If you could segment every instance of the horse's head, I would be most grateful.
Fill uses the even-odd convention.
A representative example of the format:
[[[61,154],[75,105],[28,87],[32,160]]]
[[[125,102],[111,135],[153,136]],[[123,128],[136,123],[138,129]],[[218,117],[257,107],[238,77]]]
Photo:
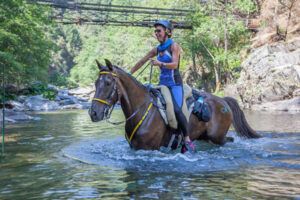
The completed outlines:
[[[110,110],[113,106],[118,100],[117,81],[117,75],[114,71],[114,68],[110,61],[105,59],[106,65],[106,66],[101,65],[96,59],[97,64],[99,69],[100,70],[99,75],[95,83],[95,87],[96,89],[95,93],[90,110],[89,109],[89,114],[93,122],[101,121],[101,120],[109,118],[110,112]]]

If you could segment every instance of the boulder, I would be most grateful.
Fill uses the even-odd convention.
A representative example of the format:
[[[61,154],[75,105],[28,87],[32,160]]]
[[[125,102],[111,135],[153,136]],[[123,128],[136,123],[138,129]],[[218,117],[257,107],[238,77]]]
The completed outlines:
[[[72,104],[70,105],[65,105],[60,108],[62,109],[83,109],[83,106],[80,104]]]
[[[35,111],[46,110],[46,111],[51,110],[55,110],[59,109],[59,104],[57,102],[48,100],[43,98],[41,95],[36,95],[38,96],[31,96],[26,99],[24,104],[27,110]]]
[[[286,100],[269,102],[260,104],[256,104],[252,106],[252,110],[258,110],[275,111],[283,111],[296,112],[300,112],[300,97],[295,97],[297,98],[294,98]]]
[[[72,95],[76,97],[80,100],[84,101],[88,101],[95,91],[95,87],[93,86],[87,86],[89,87],[81,88],[77,88],[69,90],[69,95]]]
[[[261,108],[266,109],[270,107],[264,103],[273,102],[285,102],[289,105],[288,101],[283,101],[299,96],[300,82],[300,39],[289,43],[278,43],[270,45],[268,44],[254,50],[242,64],[242,70],[240,78],[238,80],[236,85],[238,93],[245,107],[250,108],[254,105],[265,105],[263,106],[255,106],[256,109]],[[292,107],[297,110],[299,105],[297,103]]]
[[[37,117],[33,117],[29,115],[22,111],[15,111],[11,109],[5,109],[5,121],[10,123],[14,123],[22,121],[37,120],[41,119]],[[3,111],[1,108],[0,113],[0,122],[4,121],[3,120]]]
[[[21,103],[17,101],[9,100],[11,101],[7,101],[6,103],[11,105],[12,106],[12,110],[15,111],[24,111],[25,110],[25,106]]]

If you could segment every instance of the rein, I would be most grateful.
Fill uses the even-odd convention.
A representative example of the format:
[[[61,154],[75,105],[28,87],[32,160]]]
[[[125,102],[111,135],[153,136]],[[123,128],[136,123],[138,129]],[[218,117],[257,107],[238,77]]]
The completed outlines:
[[[145,101],[133,114],[131,114],[126,120],[119,122],[113,122],[109,121],[109,119],[114,108],[115,104],[112,104],[108,102],[111,99],[106,100],[98,98],[93,98],[92,100],[106,105],[107,107],[108,105],[108,109],[105,109],[104,113],[107,122],[114,125],[118,125],[128,121],[136,115],[146,103]],[[153,105],[153,102],[151,101],[148,107],[140,121],[137,124],[134,128],[128,139],[128,137],[126,133],[125,135],[127,142],[128,140],[129,145],[131,145],[131,142],[134,136],[138,129],[141,125],[145,119]],[[118,78],[117,74],[111,72],[103,71],[104,72],[100,72],[99,75],[105,75],[109,74],[113,76]],[[117,90],[116,86],[117,84],[115,81],[114,90],[115,91]],[[109,98],[110,98],[113,96],[114,92],[112,92]],[[147,65],[148,66],[150,63]]]
[[[140,76],[151,63],[151,61],[149,61],[147,65],[141,70],[137,76],[135,76],[136,79]],[[152,74],[152,70],[151,68],[151,72]]]

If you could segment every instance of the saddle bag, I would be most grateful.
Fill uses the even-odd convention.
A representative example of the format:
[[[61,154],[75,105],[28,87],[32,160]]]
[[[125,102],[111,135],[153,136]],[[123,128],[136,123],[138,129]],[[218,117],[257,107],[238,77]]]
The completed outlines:
[[[204,100],[202,96],[199,96],[197,100],[197,101],[194,102],[194,107],[192,111],[193,114],[197,116],[198,120],[201,121],[208,122],[211,118],[211,110],[209,106]]]

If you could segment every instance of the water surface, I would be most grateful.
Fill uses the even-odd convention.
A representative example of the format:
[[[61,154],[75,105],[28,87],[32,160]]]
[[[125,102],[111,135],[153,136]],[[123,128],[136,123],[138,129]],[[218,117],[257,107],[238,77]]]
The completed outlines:
[[[0,199],[99,199],[222,199],[300,199],[300,114],[253,112],[246,112],[246,117],[253,128],[265,137],[255,140],[247,140],[237,137],[232,129],[228,134],[235,138],[234,143],[228,143],[222,147],[202,142],[197,142],[198,152],[194,155],[183,155],[177,152],[169,152],[165,149],[158,151],[134,151],[130,149],[124,137],[124,130],[123,125],[115,126],[102,122],[93,124],[85,111],[67,111],[35,114],[42,120],[16,124],[7,125],[6,150],[5,158],[0,161]],[[113,113],[113,120],[122,120],[122,115],[119,110]]]

